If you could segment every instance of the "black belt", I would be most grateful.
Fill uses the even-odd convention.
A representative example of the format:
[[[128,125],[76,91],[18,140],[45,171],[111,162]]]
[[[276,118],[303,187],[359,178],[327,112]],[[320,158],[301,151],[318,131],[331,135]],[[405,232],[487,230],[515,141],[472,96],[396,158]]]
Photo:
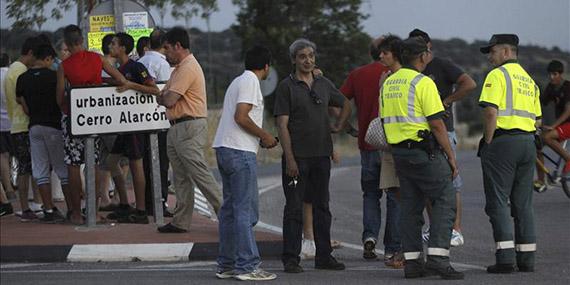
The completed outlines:
[[[177,119],[174,119],[169,121],[171,126],[182,122],[193,120],[199,119],[202,117],[185,116]]]
[[[405,140],[401,142],[396,144],[392,144],[392,147],[398,148],[413,149],[424,149],[426,146],[427,145],[423,142],[425,141],[420,141],[420,142],[412,140]]]
[[[534,133],[535,132],[530,132],[518,129],[508,129],[510,130],[502,129],[496,129],[493,135],[493,138],[495,138],[499,137],[503,135],[533,135]]]

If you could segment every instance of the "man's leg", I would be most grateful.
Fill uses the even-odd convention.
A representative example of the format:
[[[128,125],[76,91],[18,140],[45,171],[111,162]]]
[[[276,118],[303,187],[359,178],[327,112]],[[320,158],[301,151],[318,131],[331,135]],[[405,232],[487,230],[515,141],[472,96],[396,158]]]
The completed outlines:
[[[47,131],[47,127],[39,126],[32,126],[29,132],[30,146],[30,152],[32,160],[32,170],[33,176],[38,186],[44,207],[44,209],[49,210],[54,208],[52,197],[50,179],[51,172],[50,169],[49,150],[47,146],[48,144],[49,133]]]
[[[570,138],[570,123],[564,123],[556,128],[555,130],[549,131],[544,135],[544,142],[558,154],[566,161],[562,174],[568,174],[570,171],[570,155],[562,146],[560,142],[569,138]]]
[[[379,189],[380,181],[380,156],[378,151],[361,151],[361,188],[363,192],[363,224],[362,241],[364,245],[364,250],[363,257],[367,259],[372,259],[376,258],[375,250],[375,246],[377,242],[381,225],[381,208],[380,201],[383,192]]]
[[[231,157],[229,149],[223,148],[218,148],[216,151],[216,155],[219,172],[222,179],[223,201],[218,217],[219,221],[219,253],[217,259],[217,269],[218,273],[228,272],[234,269],[236,258],[236,246],[234,226],[235,224],[234,200],[237,194],[232,191],[236,186],[232,183],[232,172]]]
[[[146,184],[142,158],[140,159],[129,160],[129,163],[133,180],[133,186],[135,194],[136,209],[140,211],[145,211],[146,207],[145,200],[145,184]]]
[[[299,176],[297,179],[297,184],[293,183],[293,179],[286,174],[286,165],[285,158],[282,156],[282,185],[286,201],[284,208],[283,221],[283,248],[282,261],[284,265],[291,263],[298,265],[300,259],[299,256],[301,250],[303,219],[303,206],[305,190],[307,189],[308,177],[308,166],[305,159],[296,159],[299,171]]]
[[[399,193],[399,188],[390,188],[386,190],[386,222],[384,239],[385,251],[387,253],[391,253],[393,254],[401,252],[401,240],[399,220],[401,212],[400,206],[400,202],[398,197]]]

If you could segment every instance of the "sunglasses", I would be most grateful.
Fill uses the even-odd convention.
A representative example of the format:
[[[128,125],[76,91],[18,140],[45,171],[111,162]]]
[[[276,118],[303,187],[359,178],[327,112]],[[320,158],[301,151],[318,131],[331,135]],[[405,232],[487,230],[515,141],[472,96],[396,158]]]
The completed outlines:
[[[322,100],[321,100],[313,89],[311,89],[309,93],[310,96],[315,104],[319,105],[322,104]]]

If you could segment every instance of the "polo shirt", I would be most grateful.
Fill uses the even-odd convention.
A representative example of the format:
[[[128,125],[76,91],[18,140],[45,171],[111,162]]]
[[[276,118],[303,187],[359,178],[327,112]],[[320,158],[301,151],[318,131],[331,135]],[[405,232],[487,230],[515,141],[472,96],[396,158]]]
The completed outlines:
[[[171,108],[167,108],[166,115],[169,120],[173,120],[187,116],[207,118],[207,108],[206,85],[203,71],[200,65],[194,56],[190,54],[177,65],[173,71],[170,78],[163,89],[178,93],[181,97]]]
[[[166,59],[165,55],[162,54],[156,51],[146,51],[144,56],[139,59],[138,62],[142,63],[147,69],[151,77],[157,82],[166,81],[170,78],[171,72],[170,66]]]

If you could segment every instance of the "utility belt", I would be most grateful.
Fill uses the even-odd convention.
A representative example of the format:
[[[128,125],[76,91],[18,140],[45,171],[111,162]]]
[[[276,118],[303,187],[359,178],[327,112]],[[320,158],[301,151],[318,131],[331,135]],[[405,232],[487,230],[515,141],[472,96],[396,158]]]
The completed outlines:
[[[425,130],[418,131],[418,136],[424,139],[421,141],[405,140],[397,144],[392,144],[392,147],[398,148],[411,149],[420,149],[426,151],[430,160],[435,160],[435,155],[437,151],[441,151],[441,147],[437,142],[432,132]]]
[[[536,135],[535,132],[530,132],[519,129],[496,129],[493,135],[493,139],[506,135],[533,135],[535,139],[535,144],[538,150],[542,148],[542,141],[539,135]],[[477,155],[479,158],[481,155],[482,148],[483,148],[485,144],[484,135],[480,140],[478,148]]]

